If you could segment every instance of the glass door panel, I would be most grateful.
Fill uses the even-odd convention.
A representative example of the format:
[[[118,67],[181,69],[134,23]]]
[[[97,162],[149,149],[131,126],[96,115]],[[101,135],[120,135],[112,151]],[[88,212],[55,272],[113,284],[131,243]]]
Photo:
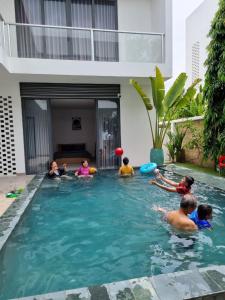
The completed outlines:
[[[117,101],[103,100],[98,100],[97,105],[97,162],[98,168],[102,169],[115,168],[119,166],[120,161],[118,157],[116,157],[114,152],[116,148],[120,146],[120,130],[119,113],[119,109]]]
[[[23,115],[24,135],[24,139],[26,162],[26,174],[35,174],[43,172],[46,172],[51,158],[51,144],[52,140],[51,133],[51,118],[48,100],[32,100],[28,99],[23,101]]]

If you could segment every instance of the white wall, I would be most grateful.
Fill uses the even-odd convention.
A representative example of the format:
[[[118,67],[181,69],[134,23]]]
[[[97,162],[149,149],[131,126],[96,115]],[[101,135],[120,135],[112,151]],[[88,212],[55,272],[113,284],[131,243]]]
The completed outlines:
[[[151,75],[155,64],[160,65],[162,58],[162,49],[165,49],[163,60],[163,64],[159,67],[164,68],[163,72],[166,78],[172,76],[172,4],[171,0],[141,0],[137,1],[133,0],[118,0],[118,29],[128,31],[139,31],[151,33],[158,33],[165,34],[163,42],[161,42],[161,35],[139,35],[133,36],[127,33],[119,34],[119,49],[120,61],[141,62],[146,61],[150,63],[149,68]],[[132,76],[136,76],[135,72]],[[146,75],[141,76],[145,77]]]
[[[1,74],[0,79],[0,95],[4,97],[12,96],[13,110],[13,122],[14,126],[15,142],[15,146],[16,152],[15,150],[16,160],[16,172],[19,173],[25,173],[25,167],[24,148],[23,133],[22,114],[21,99],[20,94],[19,83],[15,80],[13,80],[11,76],[6,75],[3,78]]]
[[[95,156],[96,131],[96,120],[95,109],[71,109],[53,108],[52,113],[53,135],[54,151],[58,151],[57,144],[71,144],[86,143],[86,150]],[[72,130],[72,117],[81,117],[82,129],[80,130]]]
[[[170,14],[170,11],[166,11],[166,4],[165,0],[155,0],[151,0],[151,17],[150,15],[151,31],[154,32],[165,32],[166,28],[166,22],[167,14]],[[169,0],[166,0],[167,1]]]
[[[207,57],[207,52],[206,48],[211,40],[207,36],[209,32],[212,20],[218,7],[218,0],[206,0],[186,19],[186,71],[188,75],[189,80],[188,84],[191,84],[192,80],[192,48],[195,43],[198,42],[200,43],[199,60],[199,76],[202,80],[204,78],[205,70],[204,63]]]
[[[139,31],[150,32],[151,30],[151,1],[149,0],[118,0],[118,29],[120,30],[133,31]]]
[[[15,9],[14,0],[0,0],[0,13],[7,23],[8,22],[15,22]]]
[[[130,162],[133,166],[139,166],[150,161],[150,150],[152,147],[152,141],[149,123],[145,108],[141,100],[132,86],[127,83],[129,82],[125,82],[121,84],[121,100],[120,104],[121,114],[121,143],[124,150],[124,156],[129,156]],[[142,85],[146,92],[150,93],[150,84],[144,85]],[[154,113],[152,113],[151,116],[154,124]]]

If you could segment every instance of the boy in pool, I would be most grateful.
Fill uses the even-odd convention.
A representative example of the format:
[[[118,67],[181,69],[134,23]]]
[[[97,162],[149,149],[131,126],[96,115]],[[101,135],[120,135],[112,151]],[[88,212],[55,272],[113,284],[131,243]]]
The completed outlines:
[[[160,173],[158,173],[157,178],[166,183],[172,186],[173,187],[169,187],[161,184],[156,181],[158,180],[154,180],[150,181],[150,183],[159,187],[169,192],[176,192],[182,195],[183,195],[191,193],[191,187],[194,182],[194,178],[190,176],[186,176],[178,183],[173,181],[166,178]]]
[[[88,177],[92,178],[93,176],[94,175],[90,175],[90,169],[88,165],[88,161],[86,160],[85,160],[81,162],[81,164],[80,168],[76,171],[75,172],[75,176],[80,177],[80,178],[83,177]]]
[[[198,227],[198,229],[204,229],[208,228],[208,229],[212,228],[212,225],[207,221],[210,219],[212,219],[212,208],[210,205],[202,204],[198,206],[197,210],[193,211],[189,216],[190,220],[192,220]]]
[[[125,177],[129,176],[133,176],[134,175],[134,171],[132,166],[130,165],[129,164],[129,159],[126,157],[124,157],[123,160],[123,166],[120,167],[119,172],[118,171],[119,176]]]

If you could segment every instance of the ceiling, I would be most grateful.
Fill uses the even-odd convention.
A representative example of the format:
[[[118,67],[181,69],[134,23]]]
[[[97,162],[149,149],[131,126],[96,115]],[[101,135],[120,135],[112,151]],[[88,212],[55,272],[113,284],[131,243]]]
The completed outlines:
[[[95,107],[95,100],[91,99],[51,99],[51,106],[54,108],[65,108],[82,109],[94,109]]]

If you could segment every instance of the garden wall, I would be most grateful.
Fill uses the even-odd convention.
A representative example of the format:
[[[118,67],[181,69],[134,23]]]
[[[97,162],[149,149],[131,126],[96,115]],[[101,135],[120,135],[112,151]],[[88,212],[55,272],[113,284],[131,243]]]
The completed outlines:
[[[183,142],[183,146],[185,150],[185,161],[188,162],[195,164],[195,165],[213,168],[215,163],[211,160],[203,160],[203,157],[202,148],[197,148],[195,147],[191,150],[189,146],[188,148],[188,144],[192,141],[193,137],[192,133],[190,129],[188,129],[185,137]],[[192,128],[194,128],[195,132],[195,135],[199,135],[199,142],[202,138],[203,141],[203,138],[204,120],[192,120],[194,121],[189,121],[189,123],[183,122],[185,123],[180,123],[179,125],[183,126],[191,124]]]

